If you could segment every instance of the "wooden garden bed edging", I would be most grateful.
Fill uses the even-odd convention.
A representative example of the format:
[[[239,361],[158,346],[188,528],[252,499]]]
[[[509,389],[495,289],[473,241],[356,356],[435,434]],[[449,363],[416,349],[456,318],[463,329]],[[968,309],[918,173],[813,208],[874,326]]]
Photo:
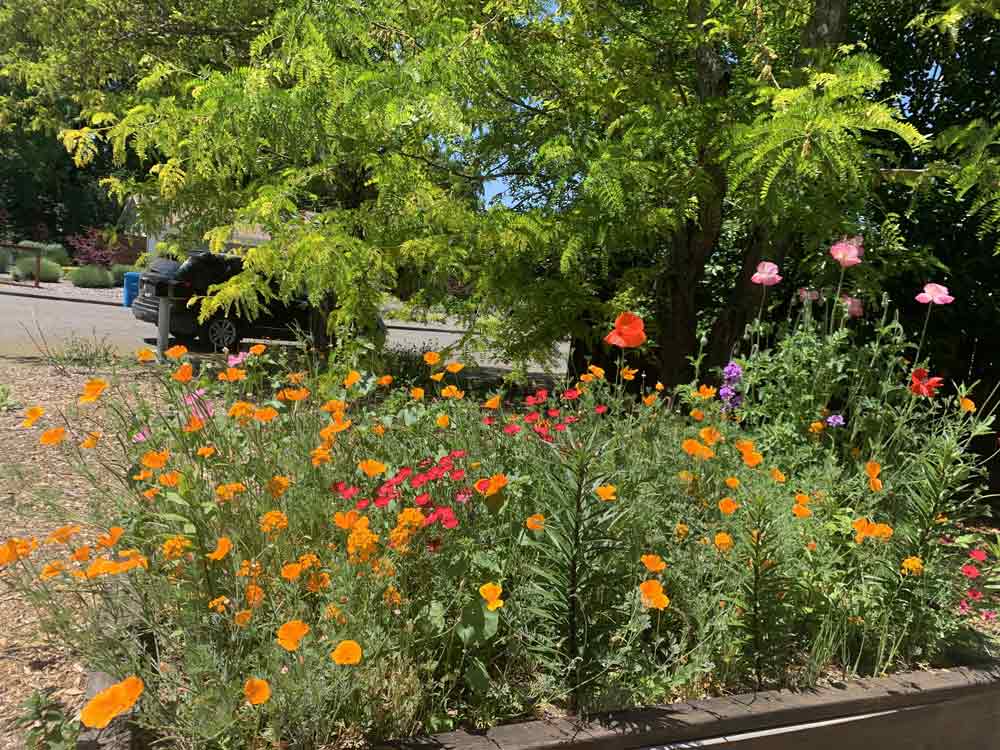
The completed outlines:
[[[499,726],[481,734],[457,731],[425,738],[407,739],[385,745],[400,750],[629,750],[635,748],[678,748],[731,747],[743,750],[855,750],[974,750],[1000,750],[1000,666],[901,673],[890,677],[853,680],[836,686],[794,692],[783,690],[688,702],[595,716],[586,721],[544,720]]]
[[[587,721],[567,719],[541,720],[499,726],[481,734],[459,731],[381,744],[381,750],[636,750],[640,748],[675,750],[694,748],[734,748],[746,750],[1000,750],[1000,665],[991,667],[909,672],[883,678],[858,679],[837,685],[795,692],[784,690],[701,700],[591,716]],[[115,721],[105,730],[84,732],[77,746],[79,750],[140,749],[148,746],[130,730],[126,721]],[[88,697],[114,682],[114,677],[92,672]]]

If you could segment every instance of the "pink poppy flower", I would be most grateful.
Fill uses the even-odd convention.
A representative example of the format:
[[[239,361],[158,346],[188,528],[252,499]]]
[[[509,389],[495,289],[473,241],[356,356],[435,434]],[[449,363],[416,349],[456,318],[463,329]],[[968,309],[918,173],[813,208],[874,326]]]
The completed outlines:
[[[965,599],[962,599],[959,603],[958,608],[958,612],[963,615],[967,615],[971,611],[971,607]]]
[[[149,429],[147,427],[143,427],[139,432],[132,436],[132,443],[139,443],[144,442],[149,439],[150,435]]]
[[[969,579],[974,579],[978,578],[981,574],[980,570],[976,566],[969,564],[965,564],[961,569],[962,574]]]
[[[752,283],[761,285],[768,287],[778,284],[783,278],[779,273],[779,267],[773,263],[768,261],[764,261],[758,264],[756,272],[751,278]]]
[[[842,295],[841,299],[847,308],[848,317],[856,318],[864,316],[863,304],[861,299],[846,295]]]
[[[981,614],[984,621],[988,622],[992,622],[996,620],[997,616],[996,612],[992,610],[984,610]]]
[[[460,503],[466,503],[473,497],[473,492],[471,488],[467,487],[461,489],[455,493],[455,500]]]
[[[237,354],[228,356],[227,361],[227,365],[230,367],[237,367],[242,364],[243,364],[249,355],[249,351],[244,351]]]
[[[987,557],[987,552],[981,549],[977,549],[969,552],[969,557],[974,560],[981,563],[986,561]]]
[[[983,592],[973,589],[968,589],[966,595],[970,600],[975,601],[980,601],[983,597]]]
[[[919,302],[925,304],[945,305],[954,302],[954,297],[950,296],[947,287],[934,283],[929,283],[925,285],[922,293],[916,295],[915,299]]]
[[[860,235],[851,238],[842,240],[834,244],[830,250],[830,254],[842,268],[848,268],[859,264],[862,262],[861,258],[864,254],[863,245],[863,239]]]

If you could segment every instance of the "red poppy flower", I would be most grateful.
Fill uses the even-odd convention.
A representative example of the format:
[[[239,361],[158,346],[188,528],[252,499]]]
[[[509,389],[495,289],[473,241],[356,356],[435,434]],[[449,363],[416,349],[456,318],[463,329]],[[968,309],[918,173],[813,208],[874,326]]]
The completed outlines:
[[[485,417],[482,419],[482,423],[487,426],[492,426],[495,422],[494,418],[492,417]]]
[[[964,576],[970,579],[974,579],[980,577],[980,571],[975,565],[967,564],[961,567],[961,571]]]
[[[417,506],[423,506],[428,504],[430,500],[430,493],[423,493],[418,495],[414,499],[414,501]]]
[[[943,383],[943,379],[939,377],[928,377],[928,371],[923,368],[916,368],[911,375],[911,384],[910,389],[914,394],[931,398],[935,396],[937,390]]]
[[[986,561],[987,557],[987,552],[981,549],[977,549],[969,552],[969,557],[981,563]]]
[[[608,406],[603,404],[598,404],[600,405],[595,406],[594,410],[596,414],[601,415],[608,411]]]
[[[623,312],[616,319],[613,330],[605,337],[604,342],[622,348],[633,348],[642,345],[646,340],[643,320],[638,316],[630,312]]]
[[[578,389],[570,388],[563,392],[562,397],[565,400],[575,400],[579,398],[581,393]]]

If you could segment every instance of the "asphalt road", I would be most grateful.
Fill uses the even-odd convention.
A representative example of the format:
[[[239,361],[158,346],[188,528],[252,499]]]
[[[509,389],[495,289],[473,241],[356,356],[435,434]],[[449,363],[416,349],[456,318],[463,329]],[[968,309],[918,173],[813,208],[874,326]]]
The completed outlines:
[[[0,293],[0,357],[31,357],[40,355],[38,344],[44,339],[51,349],[57,350],[71,341],[83,339],[103,341],[126,355],[155,342],[156,326],[135,319],[130,309],[103,305],[28,298]],[[420,323],[389,321],[389,346],[404,348],[442,349],[458,341],[462,332],[443,332],[433,326],[424,326]],[[483,367],[502,367],[502,363],[489,359],[479,359]]]

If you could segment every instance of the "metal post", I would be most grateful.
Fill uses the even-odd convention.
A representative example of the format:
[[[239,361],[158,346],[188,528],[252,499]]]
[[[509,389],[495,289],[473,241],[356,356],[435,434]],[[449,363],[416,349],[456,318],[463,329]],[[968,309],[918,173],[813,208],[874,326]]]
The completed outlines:
[[[158,298],[158,324],[157,347],[157,355],[160,362],[165,361],[165,351],[168,347],[169,339],[172,286],[168,285],[167,297],[162,296]]]

